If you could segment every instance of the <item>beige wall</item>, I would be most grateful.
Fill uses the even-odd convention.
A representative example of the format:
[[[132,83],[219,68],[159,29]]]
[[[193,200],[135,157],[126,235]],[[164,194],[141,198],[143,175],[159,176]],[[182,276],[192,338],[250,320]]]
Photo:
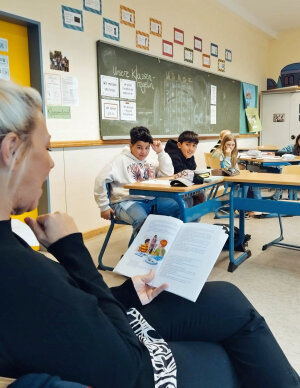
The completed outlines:
[[[265,34],[233,14],[215,0],[153,0],[149,1],[133,0],[102,0],[103,16],[83,11],[84,33],[64,28],[62,24],[61,4],[82,10],[82,0],[52,0],[47,2],[39,0],[0,0],[0,10],[41,22],[43,65],[43,73],[63,74],[61,72],[50,70],[49,50],[61,50],[70,60],[70,75],[77,77],[79,86],[79,106],[71,108],[72,120],[46,120],[53,141],[99,140],[98,95],[96,53],[96,41],[100,39],[113,42],[103,38],[102,25],[103,17],[119,22],[120,4],[136,10],[136,29],[149,32],[149,18],[152,17],[161,21],[163,25],[163,39],[173,41],[173,28],[177,27],[185,31],[185,47],[193,48],[193,35],[203,38],[203,52],[209,53],[211,41],[218,45],[220,58],[224,55],[225,48],[232,50],[233,62],[227,63],[224,76],[259,85],[259,89],[265,89],[267,73],[270,38]],[[67,211],[74,217],[81,231],[87,231],[106,224],[99,217],[99,211],[93,199],[93,182],[97,173],[108,159],[120,151],[121,146],[90,147],[67,149],[58,149],[52,153],[57,167],[50,173],[50,202],[52,211],[59,210]],[[120,24],[120,45],[135,50],[135,29]],[[203,152],[208,151],[216,140],[201,142],[196,156],[199,166],[204,168]],[[151,35],[149,54],[161,57],[162,39]],[[187,64],[183,60],[183,46],[174,43],[174,61]],[[194,52],[194,67],[203,69],[200,52]],[[239,141],[241,145],[253,146],[257,144],[257,137]],[[212,58],[212,65],[209,71],[217,73],[217,59]]]
[[[292,63],[296,63],[300,62],[299,44],[300,40],[300,28],[281,32],[277,39],[272,39],[270,42],[270,49],[268,71],[268,78],[273,78],[277,82],[281,69],[287,65]]]

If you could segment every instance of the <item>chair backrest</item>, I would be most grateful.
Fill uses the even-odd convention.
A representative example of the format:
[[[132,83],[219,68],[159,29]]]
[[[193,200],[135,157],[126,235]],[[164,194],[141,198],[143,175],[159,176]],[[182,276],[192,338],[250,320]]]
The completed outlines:
[[[213,158],[211,153],[204,153],[205,161],[207,167],[214,169],[220,169],[221,167],[221,163],[219,159],[217,158]]]
[[[288,166],[283,166],[282,169],[282,173],[285,174],[296,174],[300,175],[300,165],[286,165]]]

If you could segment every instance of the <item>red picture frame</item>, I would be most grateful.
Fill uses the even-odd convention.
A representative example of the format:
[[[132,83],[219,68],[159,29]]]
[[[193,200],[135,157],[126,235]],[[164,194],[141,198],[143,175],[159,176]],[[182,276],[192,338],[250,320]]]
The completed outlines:
[[[182,45],[184,44],[184,31],[177,28],[174,28],[174,42]]]
[[[173,43],[169,41],[163,40],[162,43],[162,54],[170,57],[173,57]],[[166,50],[166,46],[171,47],[171,50]]]

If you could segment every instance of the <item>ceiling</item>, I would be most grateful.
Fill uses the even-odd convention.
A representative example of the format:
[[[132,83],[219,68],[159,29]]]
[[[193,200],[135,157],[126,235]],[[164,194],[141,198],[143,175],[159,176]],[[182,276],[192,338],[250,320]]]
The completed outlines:
[[[217,0],[222,4],[245,19],[252,24],[265,32],[276,39],[280,31],[291,29],[300,28],[300,0]]]

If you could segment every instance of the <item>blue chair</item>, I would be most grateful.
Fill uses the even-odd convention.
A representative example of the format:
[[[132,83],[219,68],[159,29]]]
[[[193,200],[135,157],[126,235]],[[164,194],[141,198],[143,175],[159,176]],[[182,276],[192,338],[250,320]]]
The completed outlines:
[[[107,233],[101,249],[98,258],[98,266],[97,268],[101,270],[105,270],[112,271],[114,268],[103,264],[103,256],[107,246],[113,230],[115,225],[117,224],[122,225],[130,225],[127,223],[117,219],[112,216],[110,222],[110,226]],[[106,184],[108,198],[110,199],[111,193],[111,189],[110,184]],[[129,241],[128,247],[129,247],[134,239],[133,233]]]

